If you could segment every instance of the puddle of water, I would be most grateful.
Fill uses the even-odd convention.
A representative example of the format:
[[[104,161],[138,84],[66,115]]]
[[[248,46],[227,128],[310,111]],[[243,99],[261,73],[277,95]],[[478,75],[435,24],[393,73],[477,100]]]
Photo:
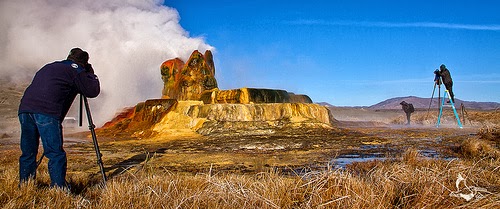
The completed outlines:
[[[346,154],[340,155],[337,157],[331,160],[330,163],[334,168],[345,169],[347,165],[351,164],[355,162],[364,162],[378,160],[385,161],[383,160],[394,159],[390,157],[387,157],[387,155],[383,153],[377,153],[361,154],[349,153],[351,154]],[[434,150],[426,149],[424,150],[419,150],[418,152],[425,158],[431,159],[435,159],[440,158],[448,161],[456,158],[448,157],[444,157],[443,159],[441,154]]]
[[[335,168],[345,169],[348,164],[351,164],[355,162],[363,162],[377,160],[386,160],[388,159],[384,154],[380,153],[371,153],[369,154],[349,154],[341,155],[338,157],[331,160],[330,163]]]
[[[439,158],[440,156],[440,155],[437,151],[433,150],[419,150],[420,155],[421,155],[427,158]]]
[[[360,148],[361,149],[363,150],[376,149],[380,147],[379,145],[361,145]]]

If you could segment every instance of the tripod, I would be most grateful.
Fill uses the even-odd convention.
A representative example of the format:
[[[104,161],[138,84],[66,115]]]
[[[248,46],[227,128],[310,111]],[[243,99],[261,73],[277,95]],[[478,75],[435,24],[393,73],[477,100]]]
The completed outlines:
[[[433,98],[435,91],[437,85],[438,87],[438,105],[439,105],[441,100],[440,95],[441,89],[440,91],[441,85],[441,79],[440,77],[436,75],[435,82],[434,81],[434,86],[430,101],[426,116],[426,119],[428,119],[428,117],[429,113]]]
[[[106,183],[107,179],[104,169],[104,166],[102,160],[102,155],[100,151],[95,131],[95,126],[92,119],[90,108],[88,102],[87,97],[84,96],[80,94],[80,99],[79,126],[82,126],[82,103],[84,103],[88,122],[89,126],[88,127],[91,132],[94,148],[97,158],[97,163],[100,169],[100,171],[102,175],[104,184]]]

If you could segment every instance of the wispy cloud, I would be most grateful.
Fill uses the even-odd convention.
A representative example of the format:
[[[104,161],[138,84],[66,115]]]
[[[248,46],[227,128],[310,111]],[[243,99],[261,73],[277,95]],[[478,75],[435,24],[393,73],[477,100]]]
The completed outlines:
[[[432,86],[433,82],[431,78],[431,80],[427,79],[400,79],[396,80],[339,80],[335,82],[358,85],[373,85],[377,86],[384,85],[413,85],[430,83]],[[484,79],[476,80],[458,79],[454,79],[455,84],[456,83],[460,83],[479,84],[500,84],[500,80],[492,80]]]
[[[418,84],[429,83],[429,79],[400,79],[398,80],[339,80],[336,82],[345,83],[359,85],[399,85]],[[430,82],[432,85],[432,80]]]
[[[467,83],[484,84],[500,84],[500,80],[457,80],[457,82]]]
[[[437,22],[410,22],[406,23],[400,22],[369,22],[363,21],[359,22],[355,21],[332,21],[308,19],[299,19],[301,20],[288,21],[285,23],[293,25],[308,25],[315,26],[313,25],[322,26],[347,26],[370,27],[397,28],[430,28],[453,29],[469,30],[490,31],[500,31],[500,25],[489,25],[467,24],[441,23]]]

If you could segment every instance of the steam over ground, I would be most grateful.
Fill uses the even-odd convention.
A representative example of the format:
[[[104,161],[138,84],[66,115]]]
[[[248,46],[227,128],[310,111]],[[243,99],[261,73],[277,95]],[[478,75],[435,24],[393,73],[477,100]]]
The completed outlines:
[[[79,47],[89,52],[90,60],[101,82],[101,95],[95,99],[90,100],[94,119],[98,126],[108,120],[122,107],[135,105],[137,102],[152,98],[160,98],[163,83],[161,79],[159,68],[160,64],[167,59],[179,57],[186,61],[193,50],[205,51],[213,48],[204,42],[203,38],[198,37],[192,38],[179,24],[179,14],[175,9],[164,6],[162,0],[107,0],[103,1],[85,0],[33,0],[29,1],[7,0],[1,0],[0,8],[0,76],[15,82],[29,82],[37,70],[45,64],[53,61],[65,59],[70,49],[74,47]]]

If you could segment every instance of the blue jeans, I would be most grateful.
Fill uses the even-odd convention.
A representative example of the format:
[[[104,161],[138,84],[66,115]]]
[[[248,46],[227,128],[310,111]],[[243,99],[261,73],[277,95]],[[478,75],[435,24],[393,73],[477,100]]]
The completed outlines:
[[[20,113],[19,117],[21,128],[21,135],[20,146],[22,153],[19,159],[19,168],[20,182],[24,182],[30,179],[35,179],[37,166],[36,159],[39,143],[39,138],[41,138],[45,156],[49,159],[48,164],[48,169],[51,181],[50,185],[65,188],[68,186],[65,180],[67,167],[67,160],[66,153],[63,148],[63,142],[62,125],[60,119],[42,114],[28,113]]]

